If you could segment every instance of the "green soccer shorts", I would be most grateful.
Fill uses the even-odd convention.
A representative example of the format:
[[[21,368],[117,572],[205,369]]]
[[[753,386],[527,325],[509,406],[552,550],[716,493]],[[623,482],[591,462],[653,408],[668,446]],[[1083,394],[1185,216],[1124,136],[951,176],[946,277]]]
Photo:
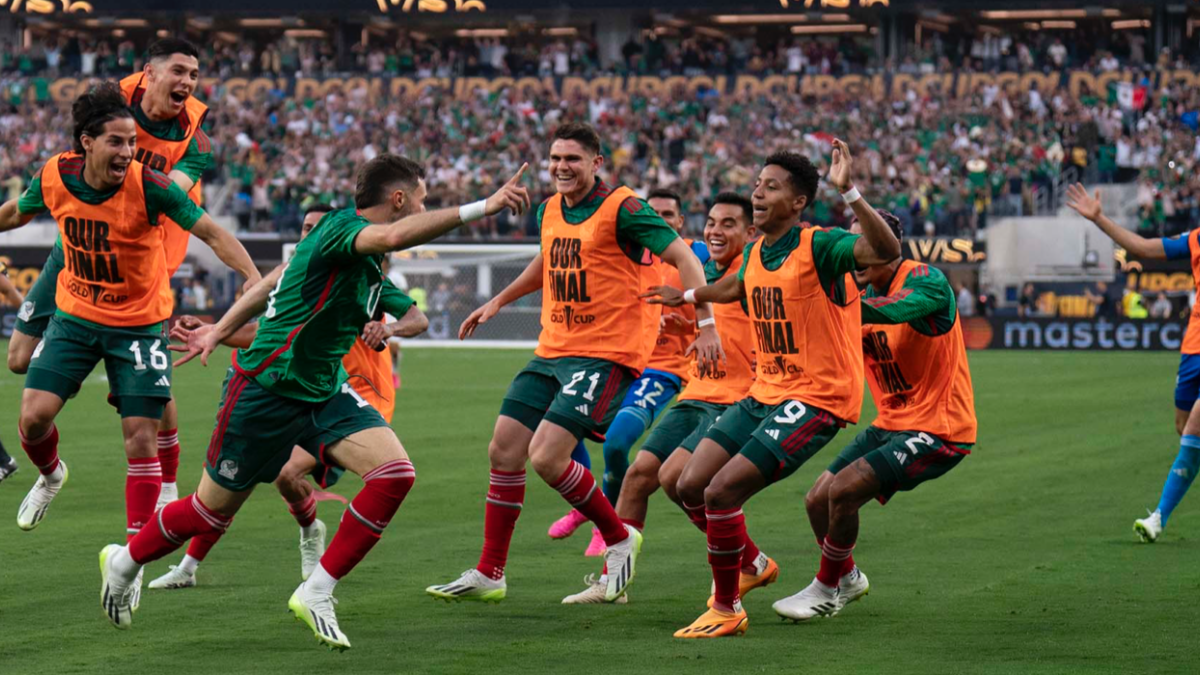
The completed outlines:
[[[769,484],[788,477],[834,438],[844,423],[826,411],[805,404],[797,400],[791,400],[775,405],[761,403],[751,398],[746,398],[729,407],[709,429],[704,437],[717,443],[731,455],[742,454],[758,468]]]
[[[389,427],[380,414],[345,383],[333,397],[321,402],[309,402],[283,397],[273,393],[231,367],[224,384],[221,401],[204,466],[209,477],[222,487],[237,492],[248,490],[257,484],[273,482],[290,457],[293,447],[299,446],[319,461],[317,481],[330,486],[340,475],[340,469],[327,454],[327,449],[335,443],[359,431],[376,427]]]
[[[634,371],[624,366],[606,360],[580,357],[565,357],[550,359],[535,357],[513,380],[501,406],[500,414],[517,420],[534,432],[543,418],[567,429],[578,439],[604,434],[615,415],[627,391],[636,378]]]
[[[172,363],[167,350],[169,343],[165,323],[136,328],[110,327],[58,314],[51,318],[40,343],[33,352],[25,384],[26,388],[51,392],[64,400],[74,396],[99,362],[104,361],[110,392],[122,417],[146,417],[161,419],[163,409],[171,397]]]
[[[641,448],[657,457],[660,462],[665,462],[678,447],[692,452],[711,426],[729,406],[694,400],[684,400],[676,403],[659,421]]]
[[[877,499],[885,505],[896,492],[912,490],[923,482],[938,478],[959,464],[970,451],[971,444],[952,444],[925,432],[911,431],[888,431],[870,425],[855,437],[851,444],[841,451],[828,468],[829,473],[837,474],[860,458],[866,459],[881,484],[881,491]]]
[[[56,313],[56,299],[57,277],[64,267],[62,247],[54,246],[37,279],[29,290],[18,312],[15,330],[30,337],[40,338],[44,335],[50,320]]]

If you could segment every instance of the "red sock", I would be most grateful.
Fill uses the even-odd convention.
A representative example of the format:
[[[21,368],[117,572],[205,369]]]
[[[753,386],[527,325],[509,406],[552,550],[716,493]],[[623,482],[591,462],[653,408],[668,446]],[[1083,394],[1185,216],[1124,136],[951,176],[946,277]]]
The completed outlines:
[[[744,541],[745,548],[744,548],[741,560],[741,567],[744,569],[749,569],[754,567],[756,561],[760,554],[760,550],[750,537],[746,533]]]
[[[159,559],[181,547],[186,540],[210,533],[224,533],[232,519],[210,510],[194,495],[172,502],[158,512],[156,522],[147,527],[143,527],[139,533],[130,540],[128,547],[131,556],[136,563],[143,565]]]
[[[849,573],[855,568],[856,564],[851,553],[844,562],[840,572],[840,576],[844,576]]]
[[[286,502],[290,513],[291,513],[301,527],[307,527],[313,524],[316,518],[317,506],[315,496],[315,492],[310,492],[302,501],[295,503]]]
[[[40,439],[30,440],[19,430],[21,445],[32,463],[36,466],[42,475],[48,475],[54,472],[59,464],[57,449],[59,437],[56,425],[53,425],[50,431],[44,435]]]
[[[835,543],[827,535],[822,546],[822,554],[816,579],[828,587],[835,587],[839,585],[839,580],[843,573],[842,571],[844,563],[849,559],[855,544],[852,542],[846,545]]]
[[[591,472],[573,459],[566,470],[551,486],[563,496],[573,507],[581,512],[596,525],[605,541],[606,546],[614,545],[626,539],[629,534],[612,506],[597,487]]]
[[[214,531],[194,537],[190,540],[187,551],[187,555],[198,561],[203,561],[211,549],[220,539],[223,533],[218,531]]]
[[[480,559],[476,568],[479,572],[492,579],[499,579],[503,576],[510,544],[516,522],[522,510],[526,483],[526,475],[524,470],[513,472],[502,471],[493,469],[490,474],[489,486],[485,506],[485,539]]]
[[[713,571],[713,576],[716,588],[714,598],[716,604],[732,607],[739,600],[739,586],[741,562],[746,536],[744,515],[741,508],[734,509],[706,510],[707,522],[708,558]]]
[[[162,470],[162,479],[164,483],[176,483],[180,452],[177,429],[172,429],[166,431],[158,430],[157,437],[158,457]]]
[[[363,476],[365,486],[351,502],[343,514],[338,531],[319,563],[334,579],[340,579],[350,572],[376,544],[415,482],[415,470],[410,460],[395,460],[381,465]]]
[[[128,459],[127,477],[125,490],[127,519],[127,540],[131,539],[152,519],[161,488],[162,478],[161,466],[157,457]]]
[[[682,507],[689,520],[703,533],[707,533],[707,518],[704,505],[694,506],[684,504]]]

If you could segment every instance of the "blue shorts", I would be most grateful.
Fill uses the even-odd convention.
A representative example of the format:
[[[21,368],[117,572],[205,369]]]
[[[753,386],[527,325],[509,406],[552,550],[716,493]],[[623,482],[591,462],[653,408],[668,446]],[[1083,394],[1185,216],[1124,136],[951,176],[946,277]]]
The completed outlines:
[[[1200,396],[1200,354],[1182,354],[1177,376],[1175,395],[1176,408],[1183,411],[1191,411],[1195,402]]]
[[[682,379],[672,374],[648,368],[630,387],[620,407],[620,412],[630,411],[642,417],[647,428],[659,414],[666,409],[673,398],[682,388]]]

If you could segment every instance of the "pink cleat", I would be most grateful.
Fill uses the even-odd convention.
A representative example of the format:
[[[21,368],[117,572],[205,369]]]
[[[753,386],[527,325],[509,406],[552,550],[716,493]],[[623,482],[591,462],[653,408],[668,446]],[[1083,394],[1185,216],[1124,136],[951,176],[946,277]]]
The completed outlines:
[[[553,539],[564,539],[572,535],[583,523],[588,522],[587,518],[577,510],[573,509],[552,524],[548,531],[549,537]]]
[[[585,556],[590,557],[600,557],[605,555],[606,551],[606,545],[603,537],[597,528],[593,528],[592,538],[585,552]]]

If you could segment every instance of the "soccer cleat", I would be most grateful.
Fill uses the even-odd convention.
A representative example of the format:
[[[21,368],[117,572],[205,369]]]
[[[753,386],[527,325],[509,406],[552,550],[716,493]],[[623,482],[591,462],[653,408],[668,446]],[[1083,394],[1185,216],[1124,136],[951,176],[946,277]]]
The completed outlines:
[[[111,574],[109,564],[113,555],[120,551],[121,545],[111,544],[101,550],[99,560],[102,577],[101,600],[102,607],[111,623],[117,628],[123,630],[130,629],[132,622],[132,603],[130,586],[123,588],[118,584],[110,583]]]
[[[606,551],[606,546],[603,537],[598,529],[593,528],[592,537],[585,552],[585,557],[597,557],[604,556]]]
[[[141,595],[145,569],[143,565],[139,570],[130,588],[129,596],[130,600],[131,611],[137,612],[140,606]]]
[[[739,578],[739,597],[744,598],[749,591],[770,585],[778,579],[780,569],[773,559],[760,552],[754,563],[755,567],[755,574],[748,574],[743,571]],[[715,598],[715,583],[706,606],[712,609]]]
[[[302,583],[292,595],[288,602],[288,607],[297,620],[307,625],[313,632],[319,642],[327,646],[330,650],[345,651],[351,647],[349,640],[340,630],[334,609],[337,600],[330,594],[313,593],[307,589],[306,583]]]
[[[195,573],[190,571],[185,570],[182,566],[171,566],[169,572],[151,581],[148,585],[150,589],[161,589],[166,590],[196,587],[197,583]]]
[[[1161,520],[1161,514],[1156,510],[1148,515],[1146,518],[1136,520],[1133,527],[1134,531],[1143,543],[1154,543],[1159,537],[1164,529]]]
[[[566,597],[562,600],[562,604],[610,604],[606,598],[607,575],[602,575],[598,578],[590,574],[583,579],[587,587],[584,591]],[[628,604],[628,593],[617,598],[612,604]]]
[[[580,526],[588,521],[586,517],[577,510],[573,509],[565,515],[554,522],[550,527],[548,531],[549,537],[553,539],[563,539],[571,536]]]
[[[480,601],[490,603],[498,603],[506,598],[506,583],[503,576],[497,580],[489,579],[473,567],[465,572],[458,579],[451,583],[427,587],[426,593],[434,597],[448,602],[455,601]]]
[[[302,527],[299,546],[301,554],[302,579],[307,580],[318,564],[325,551],[326,525],[318,518],[314,522],[318,531],[314,536],[305,538]]]
[[[177,483],[163,483],[160,490],[160,494],[155,509],[156,512],[160,510],[172,502],[179,499]]]
[[[61,488],[68,480],[69,472],[66,464],[60,460],[60,466],[62,470],[61,479],[54,483],[47,480],[46,476],[40,475],[35,483],[19,506],[17,521],[18,527],[23,530],[28,531],[35,529],[44,518],[51,502],[56,496]]]
[[[848,605],[860,599],[869,593],[869,581],[856,565],[850,572],[840,578],[839,583],[839,612]]]
[[[829,589],[814,578],[811,584],[798,593],[775,602],[772,607],[777,614],[783,618],[792,620],[796,622],[808,620],[820,616],[834,616],[840,608],[839,589],[835,588]]]
[[[674,637],[678,638],[693,639],[714,638],[728,636],[739,636],[744,634],[748,627],[748,617],[742,606],[740,601],[735,603],[733,612],[725,612],[710,608],[690,625],[675,632]]]
[[[10,456],[6,461],[0,464],[0,482],[2,482],[9,477],[18,471],[18,465],[15,459]]]
[[[625,593],[635,574],[636,561],[639,555],[643,540],[643,536],[633,527],[625,525],[628,535],[626,539],[607,548],[605,555],[607,571],[607,587],[605,597],[607,602],[614,602]]]

